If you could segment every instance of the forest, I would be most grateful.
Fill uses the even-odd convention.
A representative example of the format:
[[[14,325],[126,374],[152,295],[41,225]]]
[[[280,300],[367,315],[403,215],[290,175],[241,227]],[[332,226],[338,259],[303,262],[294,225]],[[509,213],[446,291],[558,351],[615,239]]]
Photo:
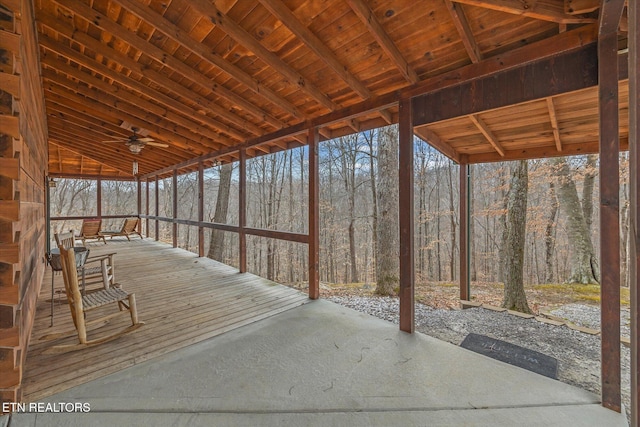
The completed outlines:
[[[513,252],[521,251],[523,286],[548,283],[598,283],[598,159],[596,155],[470,165],[471,252],[471,282],[503,283],[508,274]],[[378,282],[377,264],[397,252],[397,182],[397,127],[391,126],[320,143],[320,273],[322,283],[357,283],[373,286]],[[417,284],[455,283],[459,278],[459,167],[428,144],[416,137],[414,154],[415,260]],[[307,204],[308,200],[307,149],[303,147],[247,159],[247,227],[305,233],[308,227]],[[247,242],[248,271],[285,284],[300,284],[306,280],[307,245],[248,235]],[[205,221],[238,225],[238,165],[234,163],[205,168],[204,196]],[[50,194],[51,217],[97,216],[96,180],[59,179]],[[101,181],[102,215],[135,215],[137,211],[137,182]],[[172,177],[155,181],[142,185],[143,214],[173,218]],[[629,232],[628,155],[620,153],[620,175],[621,285],[628,286],[627,272]],[[237,267],[238,241],[236,233],[206,229],[207,256]],[[178,207],[177,218],[197,220],[197,176],[196,172],[179,175],[177,181]],[[197,253],[197,227],[179,224],[177,246]],[[54,220],[51,233],[80,226],[77,220]],[[172,223],[161,221],[158,232],[161,241],[172,242]],[[122,219],[104,219],[103,229],[118,229]],[[153,202],[146,213],[145,199],[155,200],[156,191],[159,199],[158,213]],[[514,235],[511,225],[519,222],[523,233]],[[155,237],[155,222],[149,220],[149,235]],[[513,249],[508,239],[515,239],[521,249]]]

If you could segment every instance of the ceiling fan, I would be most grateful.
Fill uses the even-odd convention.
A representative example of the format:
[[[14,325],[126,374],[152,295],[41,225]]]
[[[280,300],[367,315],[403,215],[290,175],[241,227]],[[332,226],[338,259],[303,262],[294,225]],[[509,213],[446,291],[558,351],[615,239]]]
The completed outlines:
[[[155,142],[153,138],[145,136],[138,134],[139,128],[135,127],[131,127],[132,132],[133,130],[133,135],[126,138],[122,138],[114,140],[102,141],[106,143],[117,142],[124,142],[130,151],[134,154],[139,154],[146,145],[166,148],[166,147],[170,146],[164,143]]]

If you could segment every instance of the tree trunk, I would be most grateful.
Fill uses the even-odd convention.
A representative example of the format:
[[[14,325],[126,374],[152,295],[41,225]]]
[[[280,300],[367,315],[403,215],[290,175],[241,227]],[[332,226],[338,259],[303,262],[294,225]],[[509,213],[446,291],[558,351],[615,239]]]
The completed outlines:
[[[593,212],[593,196],[595,180],[598,171],[597,166],[597,154],[592,154],[587,156],[587,160],[585,168],[585,174],[583,182],[583,186],[582,209],[586,225],[589,232],[591,231]]]
[[[558,202],[555,190],[555,186],[552,182],[548,185],[550,190],[549,195],[551,202],[551,207],[545,229],[545,265],[546,269],[545,280],[546,283],[551,283],[554,281],[553,262],[553,256],[555,248],[555,235],[556,223],[558,208]]]
[[[377,245],[376,262],[376,293],[380,295],[394,295],[399,285],[399,227],[398,194],[398,135],[396,126],[389,126],[380,130],[378,142],[378,181],[377,185],[378,213]],[[410,192],[414,189],[405,189]]]
[[[230,189],[231,184],[232,166],[231,162],[220,167],[220,176],[218,192],[213,222],[218,223],[226,223],[228,210]],[[212,229],[211,238],[207,257],[215,260],[222,261],[224,246],[224,233],[222,230]]]
[[[566,215],[568,228],[567,233],[569,242],[571,263],[571,273],[566,283],[597,284],[598,269],[594,251],[587,223],[584,218],[583,209],[578,198],[577,190],[574,182],[570,175],[570,170],[564,158],[558,158],[553,160],[556,166],[555,171],[558,186],[557,193],[560,204],[561,211]]]
[[[524,256],[526,229],[527,197],[528,187],[528,168],[526,160],[521,160],[512,168],[509,196],[507,204],[507,233],[505,253],[506,257],[503,307],[525,313],[531,313],[524,290],[523,277]]]

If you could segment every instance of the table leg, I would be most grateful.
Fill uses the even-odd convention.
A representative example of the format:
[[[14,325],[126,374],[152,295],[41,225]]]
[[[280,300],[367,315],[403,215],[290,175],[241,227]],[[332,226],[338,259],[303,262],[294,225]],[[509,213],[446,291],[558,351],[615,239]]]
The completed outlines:
[[[54,307],[54,272],[52,267],[51,269],[51,312],[50,327],[54,326],[53,325]]]

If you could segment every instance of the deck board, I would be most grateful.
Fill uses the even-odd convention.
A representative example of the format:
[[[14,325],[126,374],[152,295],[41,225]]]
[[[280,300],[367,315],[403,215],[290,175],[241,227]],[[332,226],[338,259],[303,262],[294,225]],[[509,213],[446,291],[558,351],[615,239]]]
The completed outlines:
[[[298,291],[248,273],[240,274],[236,269],[189,252],[147,239],[143,241],[114,239],[106,244],[88,244],[92,255],[115,252],[115,277],[125,290],[136,294],[139,317],[146,325],[133,333],[99,346],[69,353],[49,355],[42,352],[55,345],[77,342],[77,335],[58,339],[46,339],[47,335],[74,329],[65,300],[54,303],[54,326],[50,328],[50,269],[45,275],[31,338],[23,382],[24,401],[35,401],[70,388],[121,370],[170,352],[199,342],[301,305],[308,301],[307,296]],[[90,338],[107,334],[130,323],[128,316],[123,315],[95,331],[88,330]],[[116,305],[91,311],[88,320],[113,311]],[[55,275],[55,289],[63,289],[62,275]]]

